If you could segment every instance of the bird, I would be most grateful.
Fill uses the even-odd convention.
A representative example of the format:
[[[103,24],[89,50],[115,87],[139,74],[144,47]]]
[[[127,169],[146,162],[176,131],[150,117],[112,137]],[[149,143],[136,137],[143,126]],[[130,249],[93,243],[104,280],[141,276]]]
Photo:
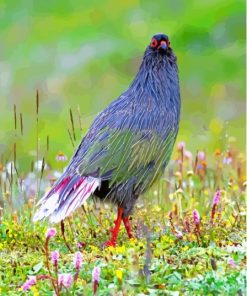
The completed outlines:
[[[151,39],[145,50],[142,61],[136,76],[126,91],[113,101],[100,113],[96,117],[88,131],[81,141],[62,176],[58,179],[50,190],[38,201],[36,213],[33,218],[34,222],[47,218],[52,223],[57,223],[62,221],[78,208],[83,205],[90,196],[115,204],[118,208],[117,217],[111,230],[111,237],[103,246],[116,246],[120,226],[123,221],[129,239],[134,238],[129,217],[139,196],[146,192],[162,175],[170,159],[179,129],[180,109],[181,104],[177,58],[173,50],[168,35],[161,33],[157,33]]]

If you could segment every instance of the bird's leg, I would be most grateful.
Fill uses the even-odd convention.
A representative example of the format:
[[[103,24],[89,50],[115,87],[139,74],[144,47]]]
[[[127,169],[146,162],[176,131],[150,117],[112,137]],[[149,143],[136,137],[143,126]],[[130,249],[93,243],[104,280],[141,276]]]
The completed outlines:
[[[111,246],[115,247],[116,246],[116,242],[120,227],[122,219],[123,213],[124,209],[119,207],[118,209],[118,213],[117,218],[114,222],[115,225],[113,229],[111,229],[112,235],[111,239],[103,244],[105,246]]]
[[[125,228],[130,239],[135,237],[133,235],[132,232],[131,225],[129,219],[129,217],[123,217],[122,219],[124,223]]]

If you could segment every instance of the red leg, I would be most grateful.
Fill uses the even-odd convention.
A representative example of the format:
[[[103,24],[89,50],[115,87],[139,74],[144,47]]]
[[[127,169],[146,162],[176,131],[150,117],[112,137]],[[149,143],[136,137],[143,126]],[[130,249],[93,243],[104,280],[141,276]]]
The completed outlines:
[[[133,234],[132,233],[131,225],[128,217],[124,217],[123,220],[127,233],[129,237],[130,238],[134,238]]]
[[[111,228],[112,235],[111,239],[103,244],[105,246],[111,246],[115,247],[116,246],[116,242],[120,227],[122,219],[123,213],[123,208],[118,208],[118,213],[117,218],[114,222],[115,226],[112,230]]]

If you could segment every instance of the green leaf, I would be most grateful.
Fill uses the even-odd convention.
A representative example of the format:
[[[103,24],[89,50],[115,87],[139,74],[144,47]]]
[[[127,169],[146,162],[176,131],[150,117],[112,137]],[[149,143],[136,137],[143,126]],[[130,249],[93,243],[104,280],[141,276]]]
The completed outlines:
[[[35,274],[37,274],[43,267],[43,262],[40,262],[34,266],[33,267],[31,271],[29,273],[30,275]]]

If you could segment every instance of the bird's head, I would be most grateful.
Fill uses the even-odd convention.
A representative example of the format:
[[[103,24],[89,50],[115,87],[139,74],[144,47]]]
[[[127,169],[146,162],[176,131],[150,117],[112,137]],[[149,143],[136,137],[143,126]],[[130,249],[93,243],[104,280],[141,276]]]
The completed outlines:
[[[145,51],[140,69],[136,77],[138,78],[133,81],[137,81],[140,79],[146,80],[146,74],[148,73],[153,77],[164,77],[161,79],[166,79],[167,75],[169,75],[173,77],[178,76],[177,58],[171,46],[169,39],[167,35],[162,33],[158,33],[153,36],[150,42]]]
[[[170,46],[170,42],[168,36],[162,33],[158,34],[155,34],[152,38],[151,42],[149,46],[149,48],[155,52],[158,52],[162,54],[165,54],[169,52],[169,50],[171,50]]]

